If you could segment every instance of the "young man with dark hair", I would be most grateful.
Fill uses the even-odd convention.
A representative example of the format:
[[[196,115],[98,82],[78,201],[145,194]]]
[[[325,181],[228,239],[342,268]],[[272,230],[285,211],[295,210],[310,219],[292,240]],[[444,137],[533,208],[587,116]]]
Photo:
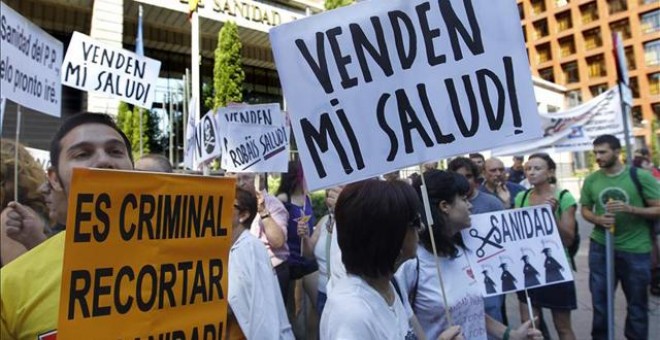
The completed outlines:
[[[476,178],[477,183],[482,184],[484,181],[484,173],[485,157],[480,153],[470,153],[468,157],[477,167],[478,171],[478,174]]]
[[[0,274],[0,298],[2,305],[0,316],[0,339],[49,339],[56,336],[57,330],[61,278],[63,262],[65,231],[56,235],[1,269]],[[70,187],[73,168],[96,168],[132,170],[131,146],[125,135],[116,125],[110,116],[90,113],[81,113],[71,117],[63,123],[52,141],[50,150],[51,160],[54,170],[49,176],[53,189],[68,195]]]
[[[584,218],[595,225],[591,238],[589,254],[589,280],[593,309],[592,338],[603,339],[607,337],[607,324],[606,249],[605,244],[606,232],[612,232],[614,237],[615,284],[620,280],[628,305],[625,326],[625,336],[629,339],[648,339],[648,295],[647,290],[650,280],[650,260],[651,242],[649,221],[660,219],[660,189],[654,178],[647,171],[637,171],[637,176],[641,187],[641,191],[636,187],[629,168],[620,161],[621,144],[614,135],[601,135],[593,141],[593,152],[600,169],[586,178],[581,191],[581,212]]]

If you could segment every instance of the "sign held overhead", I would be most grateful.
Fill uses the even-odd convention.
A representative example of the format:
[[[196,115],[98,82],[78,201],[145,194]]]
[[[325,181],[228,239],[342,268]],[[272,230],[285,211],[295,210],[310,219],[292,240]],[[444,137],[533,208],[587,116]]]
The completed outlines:
[[[398,1],[364,2],[317,15],[273,28],[269,33],[276,63],[291,116],[291,121],[310,190],[358,180],[426,161],[504,144],[538,137],[541,133],[526,52],[515,3],[511,1],[466,0],[462,1]]]

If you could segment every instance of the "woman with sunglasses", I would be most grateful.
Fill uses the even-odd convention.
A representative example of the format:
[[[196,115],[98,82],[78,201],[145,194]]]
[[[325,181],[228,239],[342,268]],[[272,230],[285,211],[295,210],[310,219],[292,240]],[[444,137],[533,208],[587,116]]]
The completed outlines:
[[[487,334],[502,339],[541,339],[541,333],[530,329],[531,322],[527,322],[516,329],[508,328],[485,314],[484,301],[479,287],[465,253],[465,248],[460,232],[470,226],[470,204],[467,197],[470,187],[464,176],[454,173],[437,170],[429,170],[423,174],[428,195],[433,227],[422,230],[417,251],[417,258],[408,261],[401,266],[396,274],[397,282],[405,296],[409,298],[410,305],[428,339],[487,339]],[[460,326],[461,334],[454,338],[443,336],[443,332],[451,328],[445,313],[444,300],[449,306],[454,327]],[[432,248],[432,236],[437,250],[444,287],[445,297],[441,293],[441,286],[436,267],[436,260]],[[413,184],[421,198],[423,188],[420,176]]]

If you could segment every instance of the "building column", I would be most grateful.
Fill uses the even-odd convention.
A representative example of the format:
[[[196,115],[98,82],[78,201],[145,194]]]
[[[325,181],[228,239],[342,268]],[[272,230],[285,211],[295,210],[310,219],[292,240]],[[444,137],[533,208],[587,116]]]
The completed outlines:
[[[123,6],[124,0],[95,0],[93,6],[90,36],[99,41],[110,46],[118,48],[123,48]],[[115,116],[117,112],[119,101],[106,95],[87,92],[87,111],[105,113]]]

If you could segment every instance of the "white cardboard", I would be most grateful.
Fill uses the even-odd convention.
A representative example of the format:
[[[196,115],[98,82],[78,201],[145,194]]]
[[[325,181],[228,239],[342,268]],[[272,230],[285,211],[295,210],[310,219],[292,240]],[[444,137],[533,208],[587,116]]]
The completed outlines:
[[[232,172],[286,172],[289,158],[289,130],[285,125],[276,126],[233,123],[229,124],[224,124],[220,129],[222,152],[221,165],[223,169]]]
[[[291,121],[309,189],[314,190],[371,177],[415,164],[540,137],[541,133],[527,56],[515,1],[505,0],[443,1],[394,0],[390,1],[366,1],[275,27],[270,32],[270,38]],[[501,123],[488,124],[484,105],[491,101],[495,117],[500,117],[497,106],[502,105]],[[465,75],[473,87],[476,107],[472,108],[462,80]],[[489,100],[485,100],[479,90],[477,73],[481,75]],[[409,46],[416,46],[416,53],[410,63],[405,62]],[[399,24],[401,34],[396,34],[392,21]],[[359,44],[360,31],[369,43]],[[420,92],[426,92],[427,103],[420,99]],[[456,93],[455,106],[450,99],[450,93]],[[452,34],[457,37],[453,48],[450,42]],[[377,59],[386,60],[379,63],[391,65],[380,67]],[[461,119],[467,128],[459,129]],[[426,25],[431,33],[422,34]],[[404,130],[410,137],[406,144]],[[402,110],[408,100],[410,108]],[[447,5],[443,14],[440,4]],[[357,51],[363,51],[363,62]],[[448,90],[452,83],[455,91]]]

